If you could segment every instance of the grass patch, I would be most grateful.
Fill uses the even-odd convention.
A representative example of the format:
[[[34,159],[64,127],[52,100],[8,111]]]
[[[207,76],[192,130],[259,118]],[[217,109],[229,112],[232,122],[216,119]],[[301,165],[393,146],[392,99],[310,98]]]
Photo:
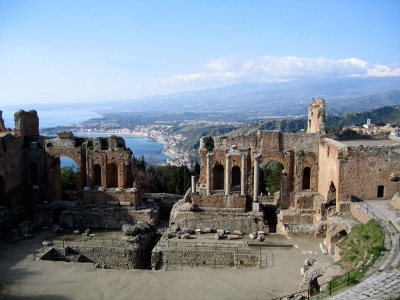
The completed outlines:
[[[354,264],[362,261],[366,262],[373,254],[375,259],[380,256],[385,249],[383,245],[384,239],[383,233],[377,222],[371,219],[367,224],[359,224],[353,227],[352,231],[336,244],[342,251],[342,258],[337,263],[348,272],[349,271],[354,268]]]

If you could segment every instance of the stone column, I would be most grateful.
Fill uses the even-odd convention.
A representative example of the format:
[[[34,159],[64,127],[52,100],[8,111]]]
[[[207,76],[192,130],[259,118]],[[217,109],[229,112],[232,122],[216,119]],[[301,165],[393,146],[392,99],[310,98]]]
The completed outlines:
[[[253,211],[259,211],[258,195],[259,193],[259,162],[260,156],[257,152],[255,155],[254,153],[254,175],[253,194]]]
[[[212,155],[211,153],[207,153],[207,186],[207,195],[210,195],[211,193],[211,179],[212,161]]]
[[[194,195],[196,192],[196,187],[195,176],[191,176],[191,190]]]
[[[242,156],[242,160],[241,177],[241,196],[245,196],[245,191],[246,173],[246,155],[243,154]]]
[[[225,195],[229,195],[230,193],[230,174],[230,154],[226,154],[226,158],[225,179]]]

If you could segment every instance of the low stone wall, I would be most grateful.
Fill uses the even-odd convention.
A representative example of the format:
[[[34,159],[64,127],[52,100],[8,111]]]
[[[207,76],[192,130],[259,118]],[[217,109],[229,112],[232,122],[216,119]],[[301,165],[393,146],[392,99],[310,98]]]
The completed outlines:
[[[351,213],[356,219],[364,224],[366,224],[372,217],[367,214],[361,209],[357,206],[352,203],[351,203],[350,207],[350,211]]]
[[[131,223],[139,221],[145,221],[149,222],[153,221],[156,226],[159,222],[160,212],[158,207],[138,210],[134,207],[127,207],[91,205],[86,205],[68,209],[61,212],[60,215],[60,224],[64,227],[75,227],[98,228],[121,229],[123,224],[127,223]]]
[[[200,207],[207,207],[230,208],[246,208],[246,196],[241,196],[238,194],[225,195],[223,192],[218,194],[207,195],[201,194],[196,194],[198,195],[192,194],[191,196],[193,205]]]
[[[82,246],[70,246],[68,247],[87,257],[101,266],[99,267],[110,269],[134,269],[140,267],[139,249],[138,245],[131,248],[120,248],[104,247]]]
[[[230,231],[239,230],[245,233],[249,233],[259,231],[268,231],[268,225],[264,225],[264,218],[263,213],[255,213],[251,212],[247,213],[233,212],[224,212],[220,211],[212,212],[209,211],[205,212],[181,212],[170,218],[170,225],[172,222],[182,228],[189,228],[193,230],[200,228],[202,229],[209,228],[216,230],[221,229]]]
[[[254,268],[258,267],[259,256],[250,254],[237,254],[233,251],[216,251],[194,250],[180,250],[160,249],[152,250],[152,269],[164,269],[170,267],[180,266],[195,267],[231,267]]]
[[[139,192],[135,189],[117,189],[107,190],[103,191],[96,188],[90,190],[84,191],[83,195],[83,199],[85,204],[102,204],[113,203],[118,202],[118,204],[128,204],[133,206],[137,206],[140,202]]]

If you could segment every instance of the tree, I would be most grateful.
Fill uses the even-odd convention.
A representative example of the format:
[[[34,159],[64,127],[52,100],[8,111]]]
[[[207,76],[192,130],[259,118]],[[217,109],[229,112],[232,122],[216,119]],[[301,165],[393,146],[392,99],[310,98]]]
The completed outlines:
[[[61,167],[61,180],[62,190],[64,191],[69,189],[71,190],[75,190],[76,188],[76,176],[75,167],[72,165],[68,166],[65,166]]]

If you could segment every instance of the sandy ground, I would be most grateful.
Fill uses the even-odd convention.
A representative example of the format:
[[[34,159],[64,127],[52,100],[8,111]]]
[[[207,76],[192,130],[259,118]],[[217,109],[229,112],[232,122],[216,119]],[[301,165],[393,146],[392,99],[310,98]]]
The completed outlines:
[[[187,268],[164,271],[136,270],[113,270],[93,269],[93,264],[53,262],[49,261],[34,261],[33,252],[40,247],[43,237],[51,233],[45,230],[35,234],[33,239],[20,241],[14,244],[0,244],[0,299],[175,299],[269,299],[296,292],[302,280],[300,270],[305,259],[311,257],[323,261],[333,261],[331,257],[322,255],[318,244],[323,240],[310,237],[296,237],[289,239],[279,235],[268,235],[267,239],[272,242],[294,244],[294,248],[264,248],[263,253],[269,256],[268,266],[260,269],[224,269],[202,268]]]

